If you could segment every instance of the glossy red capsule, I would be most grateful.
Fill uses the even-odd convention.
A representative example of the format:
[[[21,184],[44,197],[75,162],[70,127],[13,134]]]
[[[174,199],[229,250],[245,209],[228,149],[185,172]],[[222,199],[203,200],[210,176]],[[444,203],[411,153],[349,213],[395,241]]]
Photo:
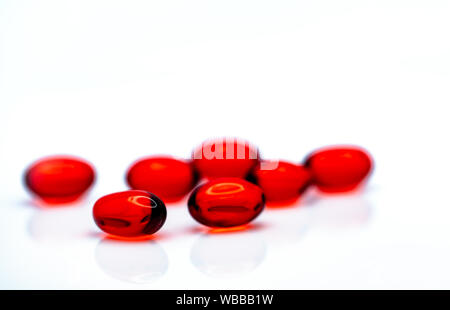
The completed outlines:
[[[326,192],[343,192],[353,190],[364,181],[371,171],[373,164],[371,157],[367,151],[357,147],[351,147],[330,147],[318,150],[309,155],[304,165],[311,170],[313,181],[319,189]]]
[[[209,178],[228,177],[234,177],[245,178],[251,170],[258,162],[258,153],[257,149],[245,142],[239,141],[233,138],[223,138],[205,142],[192,153],[194,165],[201,177]]]
[[[41,159],[31,165],[27,170],[25,174],[25,183],[28,189],[42,200],[51,203],[68,202],[76,199],[86,192],[93,183],[95,178],[95,172],[92,166],[87,162],[79,158],[66,156],[54,156]]]
[[[239,178],[218,178],[196,188],[191,195],[188,202],[188,209],[193,218],[202,224],[212,227],[230,227],[243,225],[248,223],[257,217],[263,210],[265,201],[263,191],[258,186]]]
[[[266,198],[267,202],[279,202],[292,200],[298,198],[310,184],[311,176],[309,170],[302,166],[284,161],[263,162],[254,168],[252,175],[255,181],[262,189]]]
[[[129,185],[132,189],[143,190],[148,191],[153,193],[165,201],[174,201],[178,200],[187,194],[194,186],[196,182],[196,176],[192,164],[188,162],[169,157],[149,157],[137,161],[128,170],[126,179]]]
[[[110,194],[98,199],[93,208],[93,215],[95,222],[100,229],[107,233],[118,236],[129,237],[138,237],[152,234],[159,230],[163,225],[166,219],[166,208],[162,200],[153,194],[145,191],[135,190],[126,191]]]

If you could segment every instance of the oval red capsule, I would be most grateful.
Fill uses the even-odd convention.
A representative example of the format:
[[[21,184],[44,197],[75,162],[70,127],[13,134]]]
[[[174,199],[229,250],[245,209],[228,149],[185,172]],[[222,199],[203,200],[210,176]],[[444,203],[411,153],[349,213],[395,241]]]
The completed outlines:
[[[251,170],[258,162],[258,153],[257,149],[245,142],[238,141],[237,139],[227,138],[223,138],[205,142],[192,153],[194,165],[200,176],[207,178],[232,177],[245,178]]]
[[[306,189],[310,183],[311,179],[311,175],[308,169],[300,165],[298,165],[284,161],[276,161],[270,162],[264,161],[254,169],[252,175],[256,182],[263,190],[267,202],[276,202],[289,201],[298,198]]]
[[[370,156],[368,152],[358,147],[344,147],[330,147],[316,151],[307,157],[305,164],[310,170],[312,174],[313,181],[320,190],[327,192],[343,192],[352,190],[362,183],[364,179],[368,176],[372,169],[373,164]]]
[[[169,157],[149,157],[137,161],[128,170],[126,179],[129,185],[132,189],[143,190],[151,192],[166,201],[175,201],[180,199],[192,190],[196,182],[196,178],[192,164],[188,162]]]
[[[110,194],[98,199],[93,208],[93,215],[95,222],[100,229],[109,234],[126,237],[138,237],[152,234],[159,230],[163,225],[166,219],[166,208],[162,200],[153,194],[145,191],[135,190],[126,191]]]
[[[188,208],[190,213],[195,220],[204,225],[212,227],[230,227],[243,225],[248,223],[257,217],[263,211],[265,200],[262,190],[258,186],[239,178],[218,178],[196,188],[191,195],[188,202]]]
[[[41,159],[31,165],[27,170],[25,174],[25,183],[28,189],[42,200],[51,203],[68,202],[76,199],[86,192],[93,183],[95,178],[95,172],[92,166],[84,160],[78,158],[66,156],[54,156]]]

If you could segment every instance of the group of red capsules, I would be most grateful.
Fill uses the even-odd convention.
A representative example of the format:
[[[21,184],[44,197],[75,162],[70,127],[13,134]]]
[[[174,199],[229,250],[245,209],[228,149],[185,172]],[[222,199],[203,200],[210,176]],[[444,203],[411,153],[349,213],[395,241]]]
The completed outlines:
[[[263,211],[265,204],[282,204],[297,200],[308,187],[315,186],[321,191],[339,193],[350,191],[360,186],[372,171],[373,161],[367,150],[354,146],[332,146],[317,150],[308,155],[302,165],[285,161],[270,161],[261,159],[257,149],[245,142],[227,138],[205,142],[193,151],[191,160],[182,160],[167,156],[156,156],[143,158],[133,163],[126,173],[126,180],[131,190],[109,194],[97,200],[93,208],[93,215],[95,222],[100,229],[109,234],[122,237],[140,237],[157,232],[165,222],[167,214],[165,202],[179,201],[189,193],[188,210],[192,217],[201,224],[215,228],[229,228],[247,224],[253,220]],[[54,204],[76,200],[91,187],[95,179],[95,171],[92,165],[80,158],[65,156],[45,157],[32,164],[25,173],[25,184],[32,193],[45,202]]]

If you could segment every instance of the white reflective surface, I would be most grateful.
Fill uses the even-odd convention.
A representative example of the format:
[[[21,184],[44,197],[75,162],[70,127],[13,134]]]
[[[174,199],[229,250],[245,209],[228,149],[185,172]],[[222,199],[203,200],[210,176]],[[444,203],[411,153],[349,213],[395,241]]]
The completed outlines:
[[[199,270],[206,274],[218,277],[241,276],[255,269],[264,260],[266,253],[266,244],[262,234],[247,232],[249,231],[240,231],[242,232],[204,234],[197,239],[191,249],[191,260],[193,265]]]
[[[112,240],[104,237],[98,244],[95,251],[96,260],[99,266],[104,272],[117,279],[134,283],[150,283],[164,275],[168,267],[168,258],[166,253],[162,247],[155,241],[124,241]]]

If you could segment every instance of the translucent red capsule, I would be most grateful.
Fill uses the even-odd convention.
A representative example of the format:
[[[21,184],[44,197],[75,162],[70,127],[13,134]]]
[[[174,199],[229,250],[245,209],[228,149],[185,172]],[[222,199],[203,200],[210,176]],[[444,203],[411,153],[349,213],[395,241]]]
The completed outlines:
[[[56,203],[72,201],[78,198],[87,191],[94,181],[95,177],[95,172],[93,167],[87,162],[78,158],[66,156],[54,156],[41,159],[31,165],[27,170],[25,174],[25,184],[29,190],[41,199],[49,203]]]
[[[372,170],[373,163],[371,157],[367,151],[357,147],[330,147],[315,151],[306,159],[305,166],[311,170],[313,181],[319,189],[326,192],[343,192],[352,190],[362,183]]]
[[[229,177],[234,177],[245,178],[251,170],[258,162],[258,153],[257,149],[245,142],[232,138],[223,138],[205,142],[192,153],[194,165],[200,176],[208,178]]]
[[[128,170],[126,178],[129,185],[132,189],[143,190],[148,191],[153,193],[165,201],[174,201],[178,200],[187,194],[194,186],[196,182],[196,176],[192,164],[188,162],[169,157],[149,157],[137,161]]]
[[[299,197],[309,185],[311,180],[311,175],[308,169],[303,166],[283,161],[278,161],[268,162],[264,161],[254,169],[252,175],[255,181],[262,189],[266,198],[267,202],[280,202],[293,200]]]
[[[218,178],[196,188],[191,195],[188,202],[188,209],[193,218],[202,224],[212,227],[230,227],[243,225],[248,223],[257,217],[262,212],[265,202],[263,191],[257,186],[249,182],[239,178]]]
[[[109,234],[126,237],[138,237],[152,234],[159,230],[163,225],[166,219],[166,208],[162,200],[153,194],[145,191],[135,190],[126,191],[110,194],[98,199],[93,208],[93,215],[95,222],[100,229]]]

